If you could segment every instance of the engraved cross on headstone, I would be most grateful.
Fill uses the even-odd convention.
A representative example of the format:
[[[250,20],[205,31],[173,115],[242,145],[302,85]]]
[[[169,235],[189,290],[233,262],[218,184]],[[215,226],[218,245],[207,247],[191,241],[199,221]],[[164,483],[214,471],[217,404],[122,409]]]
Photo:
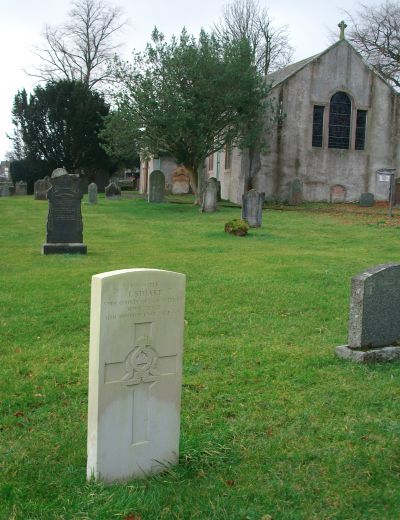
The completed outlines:
[[[104,381],[108,384],[119,384],[128,390],[133,390],[132,395],[132,429],[131,444],[136,445],[148,442],[149,405],[152,389],[159,382],[163,376],[173,375],[177,373],[177,355],[161,355],[152,345],[153,341],[149,334],[138,337],[134,342],[134,347],[122,361],[111,363],[105,363],[104,372]],[[147,323],[146,328],[150,333],[152,323]]]
[[[345,30],[347,27],[346,23],[342,20],[338,25],[338,26],[340,29],[340,40],[344,40],[345,38]]]

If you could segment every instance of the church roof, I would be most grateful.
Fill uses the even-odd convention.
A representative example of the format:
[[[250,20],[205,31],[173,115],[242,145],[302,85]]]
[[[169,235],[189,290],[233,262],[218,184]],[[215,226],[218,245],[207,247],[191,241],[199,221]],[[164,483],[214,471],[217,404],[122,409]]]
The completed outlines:
[[[351,44],[348,40],[344,39],[337,41],[332,45],[323,51],[310,57],[295,63],[289,65],[266,76],[267,83],[271,83],[273,88],[294,75],[305,67],[325,54],[335,47],[341,44],[346,44],[356,53],[366,66],[372,71],[398,95],[399,94],[389,82],[369,63],[365,59]]]
[[[295,74],[315,59],[319,57],[322,53],[317,54],[310,57],[295,63],[289,65],[281,69],[279,69],[271,73],[266,76],[267,82],[271,82],[274,86],[284,81]]]

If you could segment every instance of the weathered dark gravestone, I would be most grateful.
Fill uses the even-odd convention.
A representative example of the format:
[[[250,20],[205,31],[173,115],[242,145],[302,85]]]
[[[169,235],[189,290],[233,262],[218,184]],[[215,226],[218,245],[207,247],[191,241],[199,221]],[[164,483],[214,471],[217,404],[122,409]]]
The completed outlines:
[[[337,347],[336,352],[338,356],[361,362],[390,361],[400,357],[400,347],[394,344],[400,340],[400,264],[392,264],[377,265],[352,278],[348,345]]]
[[[218,182],[215,178],[211,178],[206,181],[204,190],[202,207],[201,210],[203,212],[215,212],[217,209],[217,204]]]
[[[22,195],[27,195],[27,183],[22,181],[17,182],[15,186],[15,193],[17,196]]]
[[[51,186],[50,179],[47,175],[44,179],[40,179],[34,183],[34,199],[37,200],[47,200],[47,192]]]
[[[97,199],[98,189],[96,183],[93,182],[88,185],[88,203],[91,204],[97,204]]]
[[[294,179],[289,185],[289,205],[298,205],[302,203],[303,201],[303,187],[301,181],[298,179]]]
[[[110,183],[105,189],[105,195],[106,199],[120,199],[121,197],[121,189],[118,184],[114,182],[110,182]]]
[[[149,179],[148,202],[153,203],[159,203],[164,201],[165,187],[165,176],[161,170],[155,170],[150,173]]]
[[[51,186],[47,193],[47,197],[49,201],[49,209],[47,227],[47,241],[43,246],[42,250],[43,254],[72,253],[87,254],[87,247],[83,243],[83,228],[81,212],[81,202],[82,194],[80,189],[79,178],[68,174],[66,170],[59,168],[52,173]]]
[[[222,200],[221,193],[221,182],[215,177],[210,177],[209,181],[210,180],[212,180],[215,184],[216,182],[217,192],[217,202],[219,202]]]
[[[246,193],[242,195],[242,219],[247,221],[250,227],[260,227],[262,223],[262,207],[264,199],[264,195],[259,193],[256,190],[252,189]]]
[[[374,194],[370,193],[362,193],[360,197],[360,201],[359,202],[360,206],[366,207],[370,207],[374,205]]]

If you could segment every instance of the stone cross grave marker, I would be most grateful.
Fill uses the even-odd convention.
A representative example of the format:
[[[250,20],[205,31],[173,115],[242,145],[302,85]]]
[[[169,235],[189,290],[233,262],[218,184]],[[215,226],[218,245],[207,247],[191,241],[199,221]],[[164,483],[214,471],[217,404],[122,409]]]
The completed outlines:
[[[88,185],[88,203],[92,205],[95,204],[97,204],[98,200],[97,202],[98,189],[96,183],[93,182]]]
[[[260,227],[262,223],[262,207],[264,199],[264,195],[259,193],[256,190],[252,189],[242,195],[242,219],[247,221],[250,227]]]
[[[165,187],[165,178],[164,173],[160,170],[155,170],[150,173],[149,179],[148,202],[152,202],[159,203],[164,201]]]
[[[211,178],[206,181],[204,190],[202,207],[201,210],[203,212],[213,212],[217,211],[217,205],[218,183],[214,178]]]
[[[42,246],[42,254],[49,254],[78,253],[87,254],[87,247],[83,243],[83,227],[81,211],[81,204],[82,194],[80,188],[79,176],[69,175],[66,170],[61,167],[53,171],[51,182],[51,188],[47,191],[47,196],[49,203],[49,210],[48,214],[46,243]]]
[[[178,462],[179,452],[180,409],[184,320],[185,274],[153,269],[127,269],[94,275],[92,280],[89,371],[89,394],[87,479],[92,477],[108,482],[136,479],[162,471],[167,467]]]
[[[395,345],[400,339],[400,264],[382,264],[375,266],[352,278],[348,344],[336,348],[337,355],[360,362],[387,361],[400,357],[400,346]]]

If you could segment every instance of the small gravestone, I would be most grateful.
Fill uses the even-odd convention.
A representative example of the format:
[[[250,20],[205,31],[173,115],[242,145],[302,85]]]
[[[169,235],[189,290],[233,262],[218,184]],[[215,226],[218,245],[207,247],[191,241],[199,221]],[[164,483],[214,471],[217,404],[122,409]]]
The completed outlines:
[[[10,186],[8,184],[4,184],[0,187],[0,191],[1,197],[9,197],[10,195]]]
[[[204,190],[202,207],[201,210],[203,212],[215,212],[217,209],[217,201],[218,185],[215,179],[211,178],[206,181]]]
[[[210,177],[209,181],[210,180],[211,180],[216,184],[217,190],[217,202],[221,202],[222,199],[221,194],[221,182],[215,177]]]
[[[42,249],[43,254],[79,253],[83,254],[87,254],[87,247],[83,243],[83,228],[81,212],[81,202],[82,194],[80,188],[79,176],[69,175],[66,170],[61,167],[53,171],[51,182],[51,186],[47,193],[47,197],[49,202],[49,209],[47,225],[47,240]]]
[[[88,439],[87,479],[94,478],[110,483],[142,477],[163,471],[179,461],[180,410],[184,321],[185,275],[178,273],[153,269],[127,269],[94,275],[92,281],[90,331]]]
[[[47,175],[45,178],[37,180],[34,184],[34,199],[37,200],[47,200],[47,193],[51,186],[50,179]]]
[[[148,200],[148,202],[153,203],[159,203],[164,201],[165,187],[165,177],[162,171],[158,170],[153,170],[149,177]]]
[[[346,200],[346,195],[347,191],[345,187],[341,185],[335,185],[331,187],[330,192],[330,202],[333,203],[344,203]]]
[[[242,199],[242,219],[247,221],[250,227],[260,227],[262,223],[262,207],[264,199],[264,196],[253,189],[250,189],[247,193],[243,194]]]
[[[303,187],[301,181],[298,179],[294,179],[289,185],[289,199],[288,201],[289,205],[293,205],[293,206],[301,204],[303,201]]]
[[[174,170],[172,177],[172,194],[185,194],[189,193],[190,185],[190,180],[187,171],[184,167],[179,167]]]
[[[367,207],[372,207],[374,204],[374,194],[370,193],[362,193],[360,197],[360,201],[359,202],[360,206]]]
[[[20,195],[27,195],[27,183],[22,181],[17,182],[15,186],[15,195],[19,196]]]
[[[92,205],[95,204],[97,204],[97,200],[98,190],[96,183],[93,182],[88,185],[88,203]]]
[[[336,355],[359,362],[390,361],[400,357],[400,346],[396,345],[400,338],[400,264],[380,264],[352,278],[348,345],[336,347]]]
[[[110,183],[105,189],[105,194],[106,200],[120,199],[121,197],[121,189],[118,184],[114,182],[110,182]]]

